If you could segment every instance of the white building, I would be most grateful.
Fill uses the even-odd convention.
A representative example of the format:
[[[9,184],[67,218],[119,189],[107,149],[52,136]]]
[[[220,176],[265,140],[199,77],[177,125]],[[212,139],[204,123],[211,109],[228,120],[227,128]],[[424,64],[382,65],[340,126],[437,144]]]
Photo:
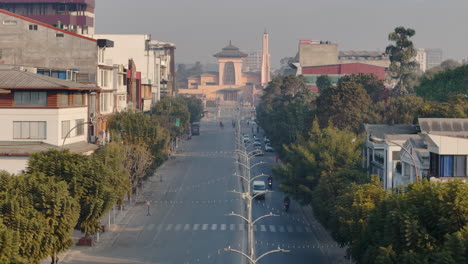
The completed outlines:
[[[418,50],[417,48],[417,53],[415,59],[415,60],[419,65],[419,67],[420,71],[425,72],[427,68],[427,54],[425,49],[421,48],[419,48]]]
[[[129,59],[133,60],[139,72],[141,72],[141,81],[143,85],[147,84],[152,86],[153,99],[153,103],[159,100],[160,94],[164,89],[163,85],[168,83],[175,84],[172,79],[174,74],[174,56],[175,44],[162,42],[151,40],[151,35],[147,34],[95,34],[88,36],[98,39],[108,39],[114,42],[114,48],[106,50],[106,59],[105,64],[110,65],[124,65],[125,69],[129,67],[128,63]]]
[[[0,133],[0,168],[15,174],[26,168],[29,155],[33,153],[61,147],[68,148],[73,152],[86,153],[97,149],[96,145],[88,144],[88,125],[90,121],[88,113],[88,103],[91,92],[97,90],[97,86],[77,83],[17,70],[7,67],[0,69],[0,122],[2,126],[2,133]]]

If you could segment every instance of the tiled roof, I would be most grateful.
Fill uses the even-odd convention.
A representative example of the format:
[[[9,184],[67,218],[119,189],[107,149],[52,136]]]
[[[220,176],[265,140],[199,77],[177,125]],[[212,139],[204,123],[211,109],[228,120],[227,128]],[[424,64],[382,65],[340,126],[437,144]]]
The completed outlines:
[[[28,156],[34,153],[50,150],[48,149],[62,149],[58,146],[56,146],[42,142],[30,142],[8,141],[0,141],[0,156]],[[98,149],[99,147],[98,145],[90,144],[84,141],[65,145],[63,149],[68,149],[74,153],[84,153]]]
[[[17,70],[13,69],[0,69],[0,89],[38,89],[42,88],[53,89],[98,89],[95,85],[85,84],[68,81],[42,75]]]
[[[450,136],[455,136],[468,137],[468,118],[418,118],[418,120],[422,133],[437,135]]]
[[[398,125],[376,124],[364,124],[365,130],[368,135],[371,135],[378,138],[384,138],[386,134],[387,135],[392,134],[416,134],[418,133],[418,129],[416,125]]]
[[[248,54],[241,52],[237,47],[232,45],[230,41],[229,45],[222,49],[222,51],[215,54],[214,53],[214,57],[221,57],[236,58],[247,57],[248,55]]]

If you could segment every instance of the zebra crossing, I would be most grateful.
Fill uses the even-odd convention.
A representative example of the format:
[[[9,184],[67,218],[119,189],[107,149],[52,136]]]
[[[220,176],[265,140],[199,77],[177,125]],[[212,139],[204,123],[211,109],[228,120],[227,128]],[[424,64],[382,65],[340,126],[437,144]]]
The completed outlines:
[[[136,228],[141,229],[145,231],[150,231],[154,230],[170,232],[181,232],[202,231],[206,231],[239,232],[243,232],[248,230],[248,226],[245,224],[218,224],[214,223],[210,224],[151,224],[143,226],[135,227]],[[312,233],[313,231],[311,226],[295,225],[277,225],[259,224],[254,226],[254,231],[257,232],[280,233]]]

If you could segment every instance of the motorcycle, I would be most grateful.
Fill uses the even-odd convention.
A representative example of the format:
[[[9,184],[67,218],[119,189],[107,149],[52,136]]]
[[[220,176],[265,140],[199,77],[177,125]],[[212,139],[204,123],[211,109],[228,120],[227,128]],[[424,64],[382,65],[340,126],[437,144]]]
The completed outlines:
[[[269,189],[272,189],[272,181],[270,180],[268,180],[268,183]]]

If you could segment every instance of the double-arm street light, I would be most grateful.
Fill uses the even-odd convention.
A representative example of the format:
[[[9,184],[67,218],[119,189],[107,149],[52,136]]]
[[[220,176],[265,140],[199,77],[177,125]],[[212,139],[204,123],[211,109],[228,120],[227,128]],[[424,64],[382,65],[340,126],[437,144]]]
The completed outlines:
[[[369,140],[372,142],[377,143],[381,143],[386,141],[394,144],[402,148],[410,157],[412,161],[414,168],[415,178],[417,184],[419,181],[419,174],[418,170],[414,157],[407,148],[406,148],[402,145],[396,142],[391,140],[378,138],[373,136],[369,136]]]
[[[239,251],[240,250],[233,249],[229,246],[228,248],[224,248],[225,251],[233,252],[241,255],[247,258],[251,264],[257,264],[259,260],[268,255],[273,253],[280,252],[284,252],[286,253],[291,251],[283,249],[282,249],[278,247],[278,249],[272,250],[267,252],[256,258],[249,256],[243,252]]]

